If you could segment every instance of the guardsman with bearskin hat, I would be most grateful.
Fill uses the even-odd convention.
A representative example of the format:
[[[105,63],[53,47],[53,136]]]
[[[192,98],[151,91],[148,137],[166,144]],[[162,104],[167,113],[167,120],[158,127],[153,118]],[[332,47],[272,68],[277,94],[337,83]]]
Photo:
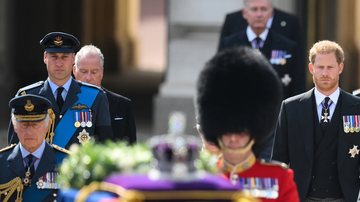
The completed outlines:
[[[261,148],[264,141],[270,135],[276,120],[282,96],[281,84],[277,75],[265,57],[257,50],[246,47],[226,50],[215,55],[205,66],[198,79],[196,105],[197,112],[198,130],[206,145],[216,146],[220,155],[218,165],[224,176],[240,189],[265,201],[299,201],[296,185],[293,179],[293,171],[276,162],[267,162],[257,159],[253,151],[255,147]]]

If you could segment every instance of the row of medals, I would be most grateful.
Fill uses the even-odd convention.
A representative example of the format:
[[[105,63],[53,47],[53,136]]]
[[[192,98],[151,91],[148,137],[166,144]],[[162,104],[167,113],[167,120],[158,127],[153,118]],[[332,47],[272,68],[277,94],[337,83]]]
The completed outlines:
[[[343,121],[344,131],[345,133],[349,133],[360,132],[360,115],[350,115],[346,116],[343,116]]]
[[[279,192],[278,194],[279,188],[278,179],[274,178],[249,177],[245,177],[245,178],[240,177],[236,174],[232,175],[231,176],[231,183],[235,185],[240,187],[241,191],[254,197],[265,198],[270,199],[274,199],[278,198],[279,194]]]
[[[92,116],[91,111],[82,112],[76,111],[75,113],[74,111],[75,120],[74,125],[77,129],[78,128],[81,126],[82,128],[89,127],[89,128],[93,126],[92,125],[91,116]]]

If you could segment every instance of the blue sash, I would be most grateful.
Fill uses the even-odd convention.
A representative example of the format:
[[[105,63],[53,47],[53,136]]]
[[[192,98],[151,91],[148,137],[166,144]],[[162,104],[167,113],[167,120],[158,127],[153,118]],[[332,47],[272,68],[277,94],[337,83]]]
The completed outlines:
[[[52,143],[64,148],[65,148],[69,141],[73,136],[77,129],[74,125],[74,116],[73,114],[75,110],[69,108],[64,115],[60,121],[57,125],[54,132],[54,137]],[[85,105],[91,108],[93,104],[95,99],[99,92],[99,90],[91,87],[85,86],[81,86],[81,91],[78,95],[77,93],[78,99],[77,103],[73,104],[73,106],[78,104]],[[61,159],[56,159],[59,160]]]
[[[23,198],[23,202],[31,202],[38,201],[40,202],[45,200],[54,190],[52,189],[37,189],[37,187],[36,183],[32,183],[31,186],[27,187],[25,187],[22,198]]]

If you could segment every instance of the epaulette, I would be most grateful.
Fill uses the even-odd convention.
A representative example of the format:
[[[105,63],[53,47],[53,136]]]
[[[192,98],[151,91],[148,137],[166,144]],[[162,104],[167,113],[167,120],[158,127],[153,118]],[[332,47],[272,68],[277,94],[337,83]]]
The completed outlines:
[[[10,145],[9,145],[1,149],[0,148],[0,153],[4,151],[6,151],[16,146],[16,144],[12,144]]]
[[[269,160],[261,159],[260,162],[261,164],[266,165],[271,165],[278,166],[284,169],[288,169],[289,167],[288,165],[282,162],[274,160]]]
[[[359,96],[360,94],[360,89],[357,89],[353,91],[352,94],[356,96]]]
[[[42,85],[43,85],[44,81],[40,81],[35,83],[34,83],[30,85],[24,87],[18,90],[17,95],[25,95],[26,93],[25,91],[38,87]]]
[[[86,82],[78,81],[79,84],[82,85],[90,87],[95,88],[99,90],[104,92],[104,90],[102,88],[92,84]]]
[[[57,145],[53,144],[51,146],[55,149],[59,151],[64,153],[68,154],[72,153],[70,151]]]

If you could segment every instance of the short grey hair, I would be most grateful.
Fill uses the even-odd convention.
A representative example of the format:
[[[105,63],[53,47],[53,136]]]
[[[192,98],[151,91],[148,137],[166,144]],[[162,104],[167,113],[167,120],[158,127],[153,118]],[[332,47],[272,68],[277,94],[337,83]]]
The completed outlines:
[[[87,56],[90,55],[98,56],[100,60],[101,67],[103,68],[104,66],[104,56],[100,49],[97,47],[91,44],[90,45],[86,45],[84,46],[76,53],[75,58],[75,66],[78,67],[80,61]]]
[[[249,3],[251,0],[243,0],[244,7],[247,7]],[[270,5],[272,9],[273,7],[273,1],[272,0],[268,0],[268,1]]]

